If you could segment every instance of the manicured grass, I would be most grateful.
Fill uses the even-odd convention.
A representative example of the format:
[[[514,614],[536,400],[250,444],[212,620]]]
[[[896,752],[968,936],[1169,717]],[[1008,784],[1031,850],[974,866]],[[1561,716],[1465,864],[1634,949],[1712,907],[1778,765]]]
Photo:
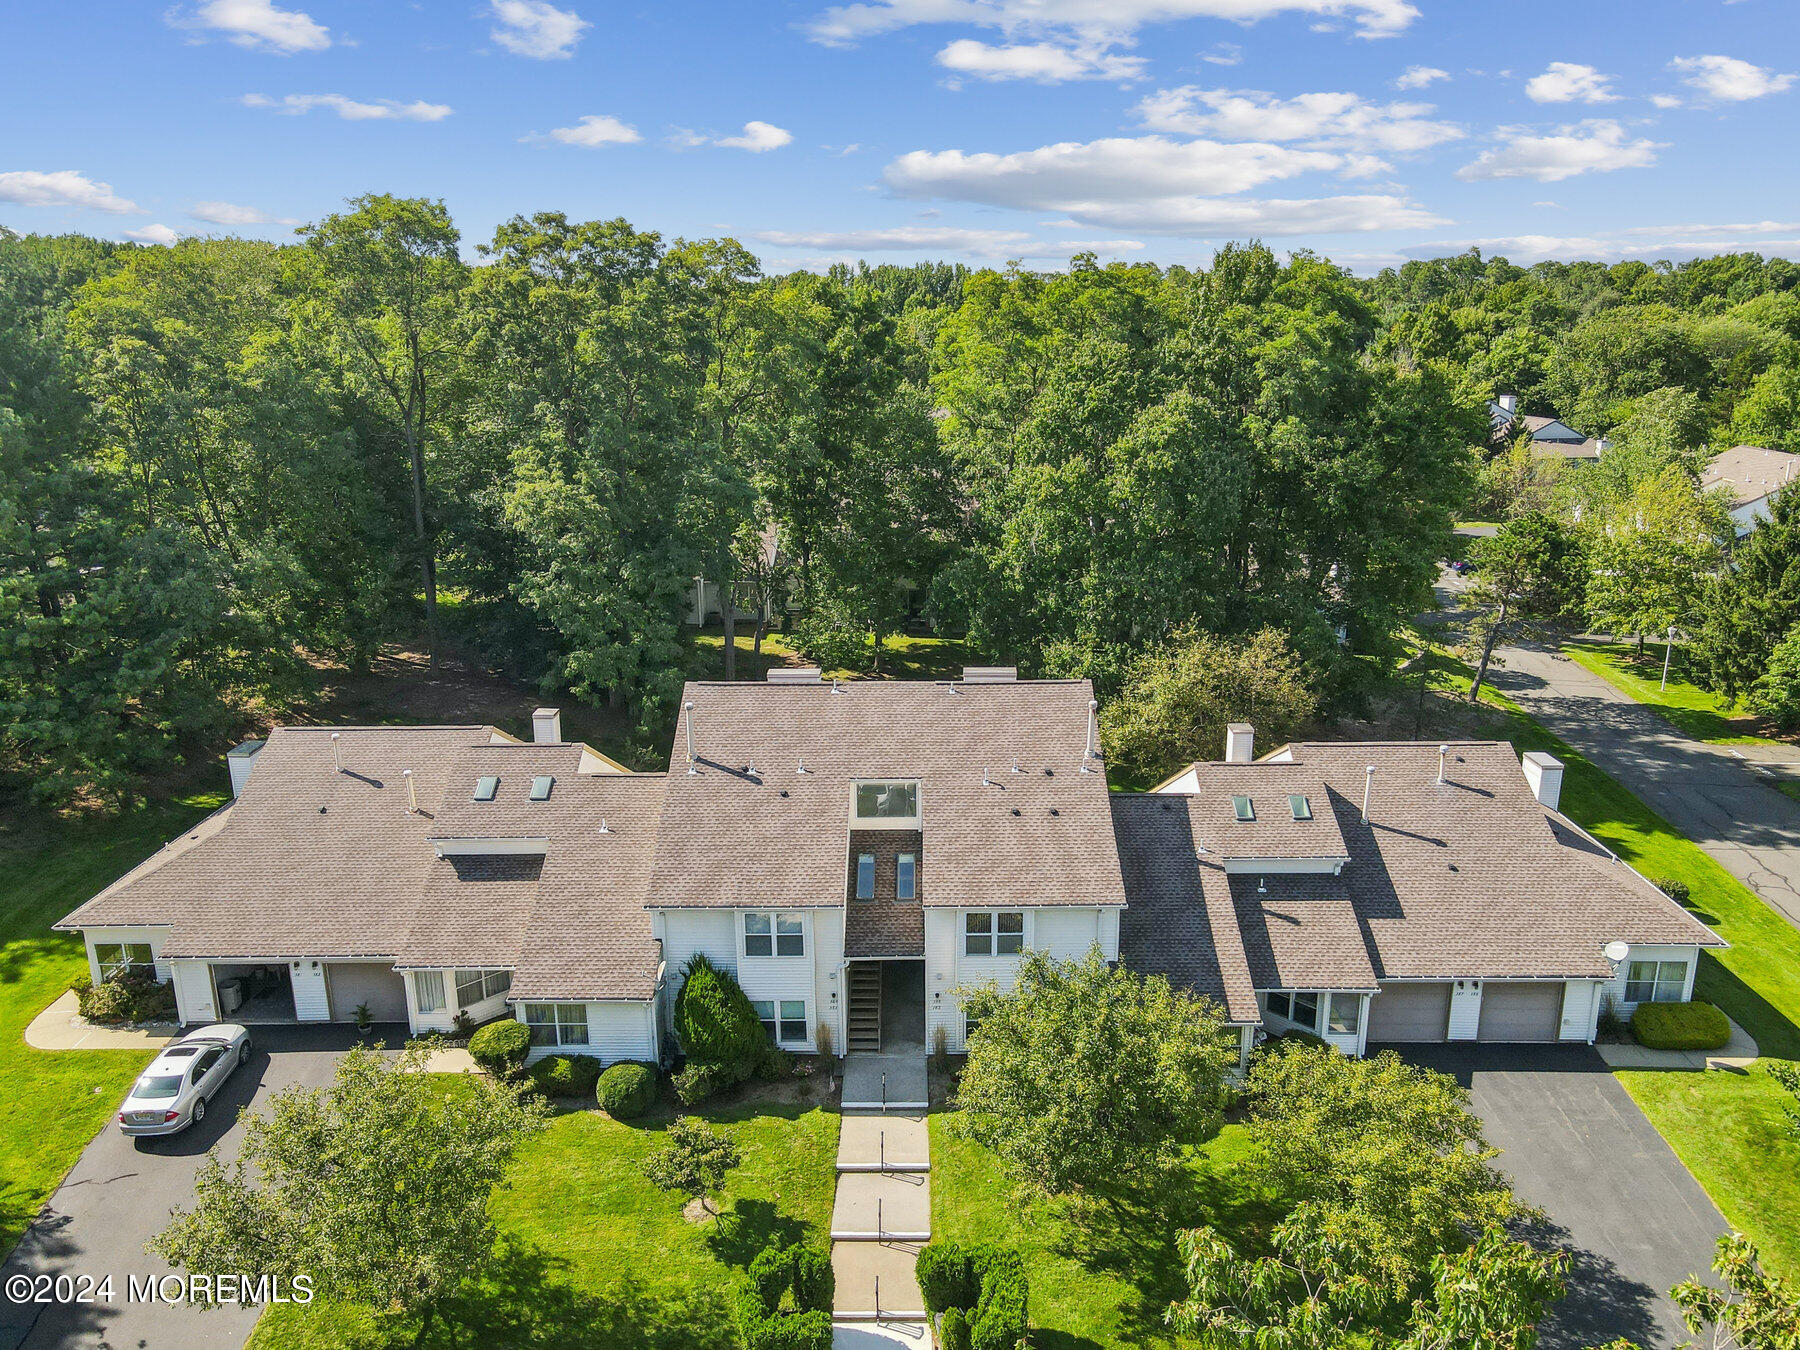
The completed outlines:
[[[960,1242],[1001,1242],[1020,1248],[1026,1260],[1033,1345],[1043,1350],[1087,1350],[1124,1345],[1166,1347],[1191,1343],[1167,1332],[1162,1317],[1169,1303],[1186,1295],[1174,1234],[1178,1229],[1206,1224],[1256,1245],[1277,1218],[1269,1202],[1251,1190],[1240,1167],[1248,1146],[1243,1127],[1232,1126],[1195,1154],[1182,1182],[1163,1190],[1152,1207],[1127,1206],[1118,1213],[1097,1205],[1079,1218],[1065,1207],[1043,1202],[1017,1204],[991,1152],[957,1137],[950,1128],[952,1113],[931,1116],[933,1234]]]
[[[464,1346],[532,1345],[721,1350],[738,1344],[728,1303],[733,1280],[772,1236],[826,1243],[834,1192],[838,1116],[827,1109],[765,1104],[694,1110],[737,1142],[744,1162],[730,1177],[721,1205],[725,1218],[695,1225],[683,1218],[681,1200],[654,1189],[640,1174],[641,1161],[662,1145],[668,1110],[627,1125],[588,1110],[561,1115],[521,1152],[510,1188],[497,1192],[494,1203],[504,1254],[499,1275],[462,1301],[458,1342]],[[273,1308],[258,1322],[250,1350],[370,1350],[412,1345],[417,1324],[374,1315],[368,1308],[323,1304]]]
[[[881,673],[884,678],[911,680],[938,680],[958,678],[965,663],[975,663],[959,639],[926,636],[890,635],[882,641]],[[784,634],[775,631],[764,637],[760,659],[753,652],[753,626],[740,625],[735,632],[738,680],[763,680],[769,667],[805,663],[804,659],[790,644]],[[695,647],[704,661],[700,678],[722,678],[723,633],[716,629],[707,629],[694,634]],[[866,667],[860,670],[839,668],[823,671],[824,678],[867,678],[870,673]]]
[[[70,980],[88,971],[81,937],[50,932],[50,925],[218,806],[223,796],[197,793],[174,801],[143,806],[112,819],[71,822],[32,816],[0,829],[0,1100],[5,1103],[5,1129],[0,1134],[0,1250],[7,1251],[118,1104],[132,1080],[151,1057],[148,1051],[37,1051],[25,1045],[22,1033],[32,1018],[62,994]]]
[[[1704,1073],[1621,1071],[1615,1075],[1676,1151],[1733,1226],[1754,1238],[1765,1266],[1790,1280],[1800,1281],[1800,1185],[1800,1142],[1790,1133],[1781,1105],[1788,1098],[1764,1070],[1755,1066],[1744,1075],[1712,1070]]]
[[[1562,652],[1585,668],[1610,682],[1637,702],[1650,706],[1691,738],[1718,744],[1773,744],[1780,743],[1755,733],[1759,724],[1753,715],[1732,708],[1728,701],[1683,679],[1684,652],[1676,647],[1666,688],[1662,688],[1663,645],[1650,643],[1641,662],[1637,659],[1635,644],[1574,642],[1565,644]]]

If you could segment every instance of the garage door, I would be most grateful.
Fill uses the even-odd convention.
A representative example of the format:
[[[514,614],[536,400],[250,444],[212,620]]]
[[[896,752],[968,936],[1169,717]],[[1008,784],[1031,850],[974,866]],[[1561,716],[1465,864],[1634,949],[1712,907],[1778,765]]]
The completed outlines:
[[[1393,983],[1381,985],[1380,992],[1371,1000],[1367,1040],[1371,1042],[1440,1042],[1446,1039],[1452,986],[1448,983]]]
[[[327,972],[333,1021],[354,1021],[356,1007],[366,1002],[376,1022],[407,1022],[405,983],[403,977],[385,962],[329,963]]]
[[[1497,983],[1489,981],[1483,987],[1477,1038],[1483,1041],[1520,1042],[1555,1041],[1559,1036],[1564,983]]]

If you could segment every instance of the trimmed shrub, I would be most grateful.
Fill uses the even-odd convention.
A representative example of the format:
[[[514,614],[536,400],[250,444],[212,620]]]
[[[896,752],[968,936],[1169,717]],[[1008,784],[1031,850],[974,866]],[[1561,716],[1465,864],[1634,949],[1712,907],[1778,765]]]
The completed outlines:
[[[783,1081],[793,1077],[795,1064],[794,1058],[790,1053],[770,1044],[756,1067],[755,1077],[762,1081]]]
[[[1632,1015],[1632,1030],[1638,1041],[1648,1048],[1670,1050],[1711,1050],[1723,1047],[1730,1039],[1730,1024],[1725,1014],[1710,1003],[1640,1003]]]
[[[141,1022],[172,1019],[177,1011],[172,985],[159,982],[149,975],[134,970],[120,973],[95,986],[84,976],[69,985],[77,994],[79,1012],[86,1020],[103,1023]]]
[[[583,1055],[572,1056],[557,1055],[544,1058],[531,1065],[528,1071],[539,1090],[549,1097],[585,1097],[594,1093],[600,1074],[600,1063],[595,1057]]]
[[[578,1054],[567,1058],[569,1081],[569,1090],[566,1095],[578,1097],[587,1097],[595,1094],[597,1085],[603,1066],[599,1059],[590,1055]]]
[[[1027,1288],[1022,1259],[1015,1250],[989,1248],[983,1253],[982,1292],[971,1329],[970,1350],[1014,1350],[1027,1331]]]
[[[743,1077],[748,1077],[762,1057],[768,1039],[754,1010],[735,979],[715,966],[702,954],[695,954],[683,968],[683,983],[674,1010],[674,1029],[688,1059],[747,1066]]]
[[[615,1119],[628,1120],[641,1116],[654,1104],[657,1088],[657,1078],[654,1070],[642,1063],[626,1062],[613,1065],[599,1075],[596,1094],[599,1106]]]
[[[958,1343],[972,1350],[1013,1350],[1027,1330],[1027,1287],[1022,1256],[1011,1248],[988,1245],[962,1247],[956,1243],[931,1243],[921,1249],[915,1269],[928,1313],[945,1315],[939,1337],[946,1348]],[[953,1328],[951,1314],[958,1316]]]
[[[1654,885],[1666,895],[1680,904],[1685,906],[1689,903],[1690,895],[1690,889],[1687,883],[1681,880],[1672,878],[1659,878],[1654,880]]]
[[[829,1315],[833,1307],[835,1292],[835,1277],[829,1255],[822,1250],[812,1247],[799,1246],[792,1249],[792,1292],[796,1308],[804,1312],[817,1311]]]
[[[952,1308],[973,1308],[978,1301],[980,1287],[971,1262],[969,1250],[951,1242],[931,1242],[922,1247],[916,1259],[916,1275],[927,1311],[937,1313]]]
[[[88,989],[79,996],[79,1009],[81,1016],[91,1022],[100,1023],[122,1023],[130,1020],[131,1000],[130,994],[122,984],[109,981]]]
[[[67,989],[77,994],[78,999],[92,989],[92,981],[90,976],[86,974],[80,974],[68,982]]]
[[[782,1298],[792,1284],[791,1248],[782,1248],[772,1243],[755,1256],[747,1272],[752,1303],[758,1318],[774,1315],[779,1309]]]
[[[509,1074],[523,1065],[531,1047],[530,1028],[517,1020],[503,1019],[482,1026],[471,1036],[468,1048],[470,1055],[480,1067],[493,1074]]]
[[[952,1306],[944,1312],[938,1331],[938,1341],[943,1350],[971,1350],[970,1330],[967,1318],[962,1310]]]
[[[828,1255],[816,1249],[797,1245],[784,1248],[771,1243],[753,1259],[737,1298],[737,1320],[746,1350],[829,1350],[831,1343],[831,1306],[834,1284]],[[784,1311],[782,1305],[791,1291],[793,1311]]]
[[[671,1080],[678,1100],[685,1106],[695,1105],[707,1099],[734,1081],[724,1067],[714,1062],[691,1060],[684,1068],[673,1075]]]
[[[831,1315],[827,1312],[815,1311],[764,1318],[742,1329],[746,1350],[831,1350],[833,1339]]]

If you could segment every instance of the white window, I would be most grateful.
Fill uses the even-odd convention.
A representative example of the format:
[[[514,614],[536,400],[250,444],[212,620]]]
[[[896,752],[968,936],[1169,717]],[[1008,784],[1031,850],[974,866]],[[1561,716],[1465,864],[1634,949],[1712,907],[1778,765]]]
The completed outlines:
[[[558,1046],[587,1045],[589,1041],[587,1014],[587,1004],[561,1004],[527,1003],[524,1007],[525,1020],[531,1032],[531,1043],[536,1046]]]
[[[965,954],[973,956],[1006,955],[1019,953],[1023,949],[1024,915],[1022,911],[972,911],[965,915]]]
[[[858,821],[899,821],[916,820],[919,816],[917,782],[861,782],[856,784],[854,812]]]
[[[900,853],[896,860],[896,900],[911,901],[916,899],[916,855],[912,853]]]
[[[871,853],[863,853],[858,856],[857,864],[855,897],[860,900],[869,900],[874,898],[875,884],[875,856]]]
[[[1330,996],[1328,1026],[1331,1033],[1355,1036],[1359,1032],[1362,1002],[1361,995],[1345,993],[1335,993]]]
[[[746,957],[803,957],[805,953],[804,918],[800,912],[747,912],[744,916],[744,953]]]
[[[457,970],[455,974],[456,995],[459,1006],[465,1008],[509,991],[511,982],[511,972],[506,970]]]
[[[1301,992],[1297,991],[1292,994],[1292,1009],[1288,1020],[1307,1030],[1316,1032],[1318,1025],[1318,1012],[1319,994],[1315,992]]]
[[[808,1037],[807,1004],[802,1000],[752,1000],[751,1004],[766,1034],[772,1042],[781,1045],[804,1044]]]
[[[97,943],[94,950],[103,981],[134,970],[148,975],[154,968],[151,945],[142,943]]]
[[[1625,990],[1625,1003],[1651,1002],[1674,1002],[1682,999],[1687,977],[1687,961],[1631,961],[1628,969]]]
[[[1285,1019],[1291,1017],[1291,1001],[1288,993],[1279,991],[1267,993],[1265,1003],[1267,1014],[1281,1017]]]
[[[413,980],[415,999],[415,1010],[420,1013],[429,1013],[441,1010],[445,1005],[444,983],[442,972],[421,970],[413,972]]]

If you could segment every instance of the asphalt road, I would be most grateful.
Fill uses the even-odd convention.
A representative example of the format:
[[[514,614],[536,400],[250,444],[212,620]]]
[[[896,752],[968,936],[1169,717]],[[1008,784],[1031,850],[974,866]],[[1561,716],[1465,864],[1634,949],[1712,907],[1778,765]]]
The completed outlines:
[[[1496,1164],[1508,1174],[1518,1198],[1549,1216],[1535,1236],[1570,1250],[1569,1292],[1542,1326],[1542,1350],[1576,1350],[1624,1336],[1647,1350],[1667,1350],[1688,1340],[1666,1291],[1692,1274],[1707,1275],[1717,1239],[1727,1226],[1719,1211],[1591,1047],[1531,1045],[1393,1046],[1407,1059],[1452,1074],[1468,1089],[1490,1143],[1503,1151]]]
[[[227,1157],[235,1156],[241,1140],[243,1110],[292,1084],[321,1087],[332,1080],[338,1055],[357,1040],[353,1029],[336,1026],[252,1027],[253,1054],[209,1103],[205,1121],[177,1136],[133,1140],[110,1124],[97,1135],[0,1270],[0,1350],[70,1350],[74,1348],[177,1347],[181,1350],[236,1350],[247,1339],[261,1309],[229,1306],[202,1313],[187,1304],[129,1300],[129,1278],[169,1275],[167,1264],[143,1250],[146,1241],[165,1226],[171,1210],[191,1203],[195,1173],[209,1149],[219,1145]],[[113,1277],[112,1301],[17,1303],[5,1295],[9,1276]],[[390,1046],[402,1043],[405,1027],[379,1028]]]
[[[1800,927],[1800,805],[1772,788],[1768,779],[1728,748],[1691,740],[1658,714],[1562,654],[1535,646],[1504,649],[1505,667],[1490,671],[1490,682],[1639,797],[1793,923]]]

